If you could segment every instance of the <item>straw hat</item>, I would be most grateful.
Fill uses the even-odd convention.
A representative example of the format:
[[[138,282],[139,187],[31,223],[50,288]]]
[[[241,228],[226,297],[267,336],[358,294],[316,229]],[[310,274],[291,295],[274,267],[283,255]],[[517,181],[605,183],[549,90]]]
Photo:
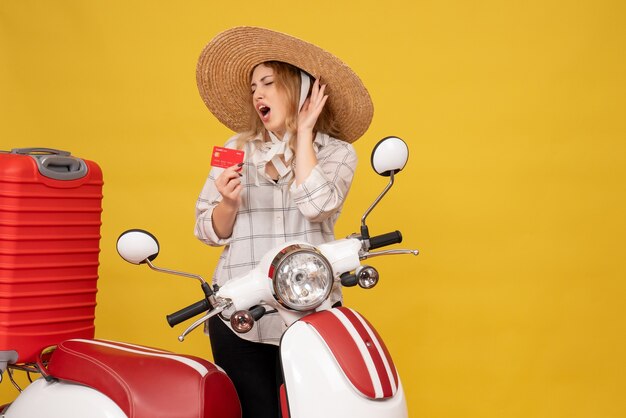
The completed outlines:
[[[326,105],[334,113],[343,141],[354,142],[367,131],[373,116],[373,105],[368,92],[358,76],[345,64],[335,56],[316,46],[285,34],[257,27],[235,27],[219,34],[207,44],[200,56],[197,66],[197,82],[201,97],[208,108],[224,125],[236,132],[249,130],[251,106],[250,75],[255,66],[266,61],[282,61],[300,68],[316,78],[322,77],[322,84],[327,84],[326,92],[329,96]]]

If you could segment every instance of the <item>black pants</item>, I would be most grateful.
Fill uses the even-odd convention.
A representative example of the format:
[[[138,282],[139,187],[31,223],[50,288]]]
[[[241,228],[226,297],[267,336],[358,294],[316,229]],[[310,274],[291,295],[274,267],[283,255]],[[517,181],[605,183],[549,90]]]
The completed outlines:
[[[247,341],[239,337],[225,325],[219,317],[214,317],[209,320],[209,334],[214,360],[216,364],[223,368],[233,382],[240,400],[242,409],[242,418],[280,418],[279,395],[279,388],[283,381],[280,363],[279,348],[273,345]]]

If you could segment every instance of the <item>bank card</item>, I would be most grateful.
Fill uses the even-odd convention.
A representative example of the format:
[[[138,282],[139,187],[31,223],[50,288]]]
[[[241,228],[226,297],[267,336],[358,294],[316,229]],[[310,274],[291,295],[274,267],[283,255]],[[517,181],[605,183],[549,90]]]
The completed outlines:
[[[211,166],[216,167],[223,168],[227,168],[238,164],[244,161],[244,151],[216,146],[214,146],[211,159]]]

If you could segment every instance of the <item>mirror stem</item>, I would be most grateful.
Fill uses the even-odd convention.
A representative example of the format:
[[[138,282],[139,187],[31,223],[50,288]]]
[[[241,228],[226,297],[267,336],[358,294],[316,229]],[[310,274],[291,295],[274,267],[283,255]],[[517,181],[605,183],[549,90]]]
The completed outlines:
[[[361,233],[363,239],[369,239],[369,233],[368,228],[366,224],[366,219],[369,214],[385,195],[394,183],[394,171],[390,171],[390,180],[388,184],[381,194],[378,196],[371,206],[367,209],[365,213],[361,219]]]
[[[152,269],[159,272],[176,275],[195,279],[199,280],[205,286],[206,282],[201,276],[188,273],[181,272],[162,268],[157,267],[152,264],[150,260],[146,259],[145,261],[148,266]]]

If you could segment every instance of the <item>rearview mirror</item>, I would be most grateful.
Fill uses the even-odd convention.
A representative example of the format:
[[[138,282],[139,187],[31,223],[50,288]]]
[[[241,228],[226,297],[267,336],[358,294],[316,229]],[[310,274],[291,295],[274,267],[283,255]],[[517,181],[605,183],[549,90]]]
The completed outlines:
[[[146,231],[138,229],[133,229],[125,231],[121,234],[117,241],[117,250],[121,257],[128,262],[134,264],[144,264],[147,260],[152,261],[156,258],[159,252],[159,245],[157,239],[150,233]]]
[[[401,138],[390,136],[379,141],[372,151],[371,162],[373,168],[380,176],[390,176],[391,173],[396,174],[404,168],[408,159],[408,146]]]
[[[371,158],[371,163],[373,168],[379,175],[389,177],[389,182],[383,191],[366,211],[361,220],[361,236],[365,239],[369,240],[369,232],[366,223],[366,218],[376,206],[393,185],[395,174],[402,170],[406,164],[408,159],[408,145],[401,139],[394,136],[390,136],[384,138],[377,143],[372,151]]]

